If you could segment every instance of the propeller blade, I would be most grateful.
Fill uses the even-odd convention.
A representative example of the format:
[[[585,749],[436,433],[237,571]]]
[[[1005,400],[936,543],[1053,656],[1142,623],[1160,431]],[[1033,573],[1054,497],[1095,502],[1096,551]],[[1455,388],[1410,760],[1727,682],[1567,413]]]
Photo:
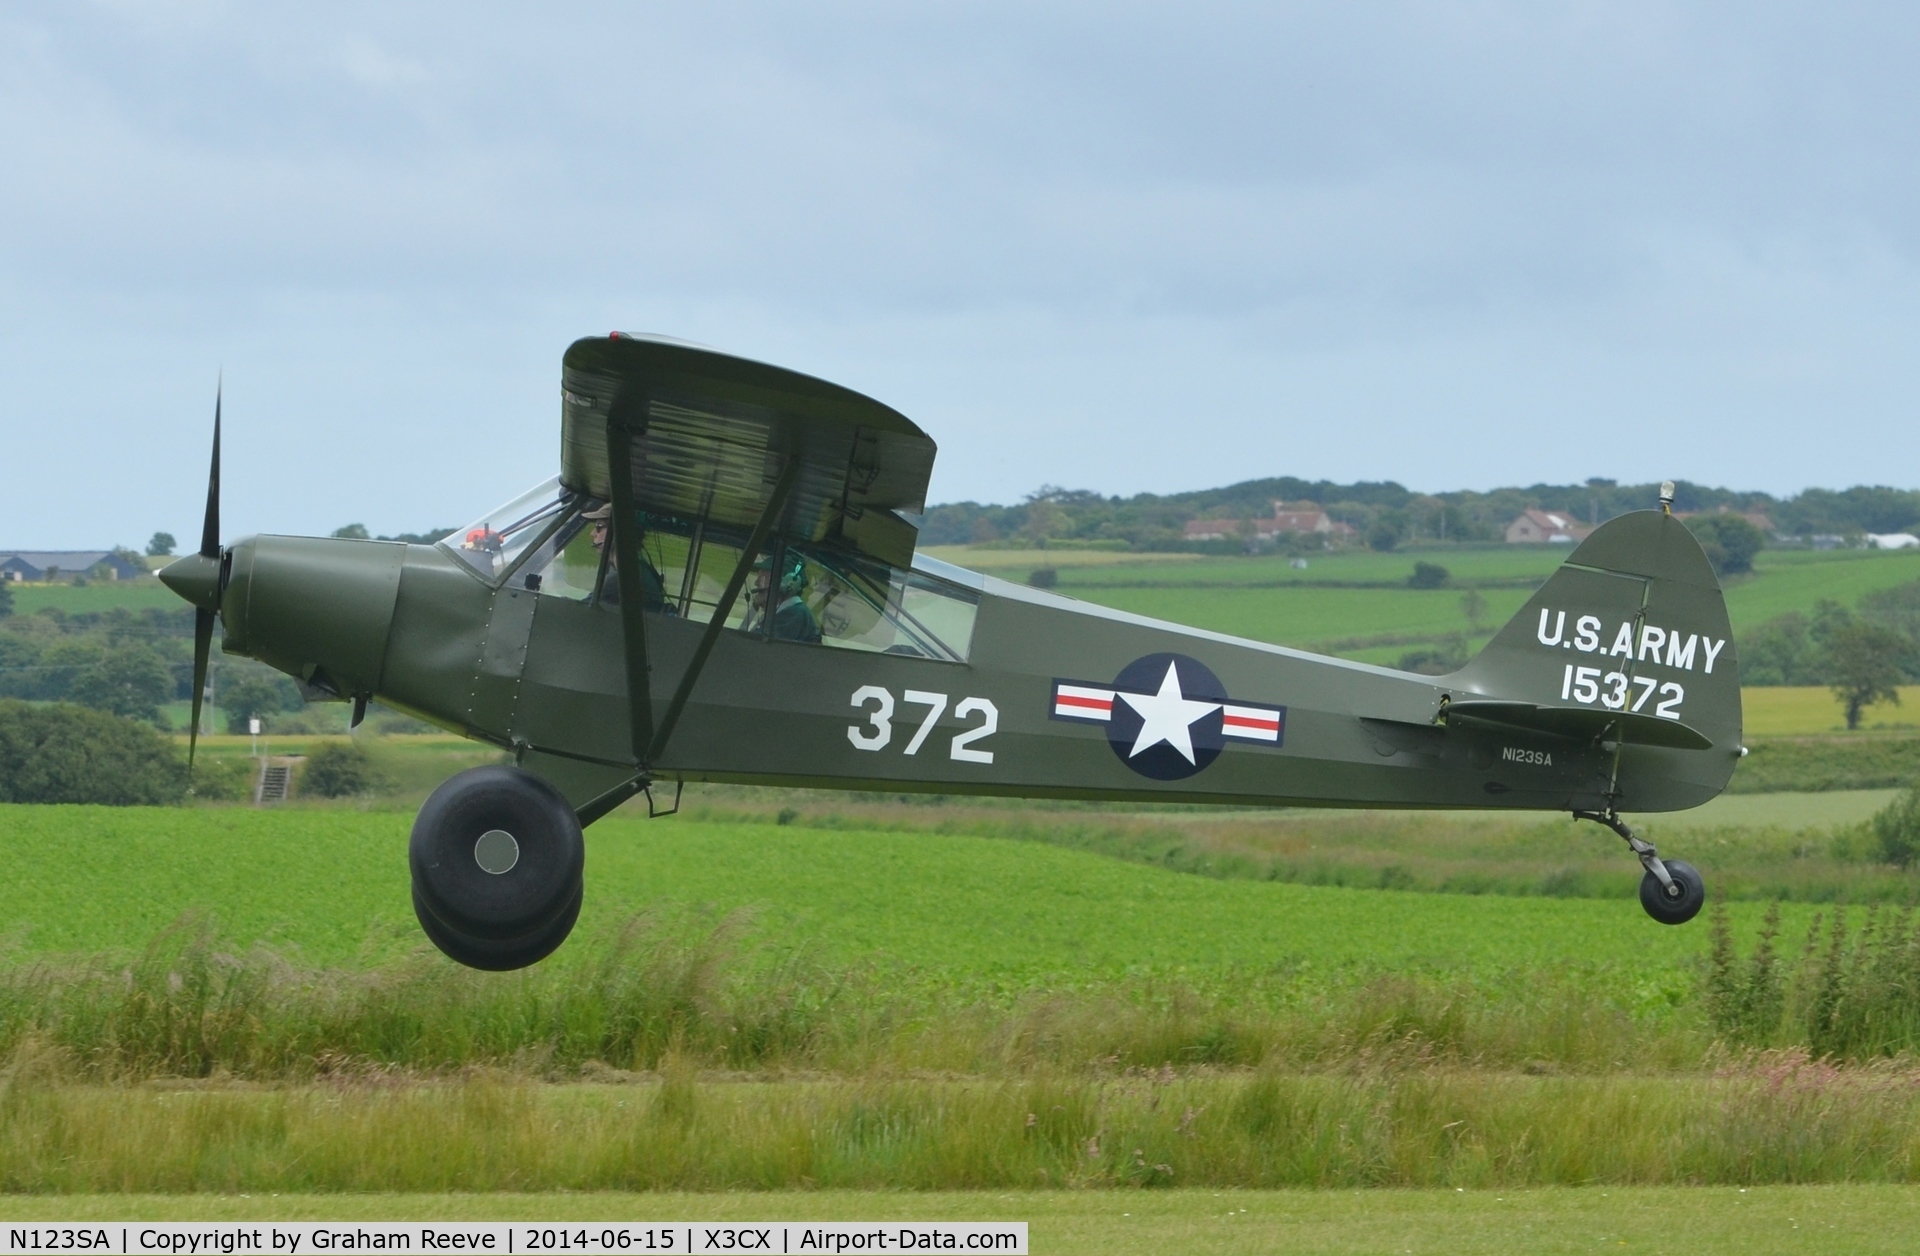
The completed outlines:
[[[217,610],[213,607],[196,607],[195,619],[194,666],[188,768],[190,774],[194,761],[206,689],[212,636]],[[218,561],[220,557],[219,524],[221,411],[224,380],[217,382],[215,422],[203,532],[199,552],[201,556]]]
[[[210,650],[216,611],[196,607],[195,617],[194,664],[188,768],[190,773],[193,765],[201,723],[203,700],[206,692]]]
[[[220,440],[221,428],[221,396],[223,389],[223,380],[216,388],[216,413],[207,498],[201,543],[199,554],[216,559],[219,555]]]

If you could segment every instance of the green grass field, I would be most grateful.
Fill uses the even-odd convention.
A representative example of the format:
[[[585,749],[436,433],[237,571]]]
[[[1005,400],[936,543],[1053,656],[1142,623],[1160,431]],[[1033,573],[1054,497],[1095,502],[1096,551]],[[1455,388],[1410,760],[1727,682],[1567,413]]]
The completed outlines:
[[[919,803],[914,826],[878,827],[907,804],[854,798],[867,812],[756,823],[691,815],[650,822],[617,814],[589,830],[588,904],[573,940],[551,961],[518,975],[459,971],[420,939],[406,899],[406,812],[386,808],[0,808],[1,904],[11,943],[0,967],[0,1191],[36,1191],[51,1210],[64,1192],[479,1192],[974,1188],[977,1206],[1008,1217],[1035,1187],[1322,1187],[1321,1211],[1348,1188],[1909,1182],[1920,1170],[1920,1090],[1911,1057],[1847,1067],[1808,1059],[1790,1017],[1760,1055],[1718,1043],[1701,993],[1712,929],[1653,925],[1627,896],[1588,899],[1354,889],[1193,875],[1050,842],[932,831],[967,810]],[[1286,1209],[1261,1229],[1193,1190],[1105,1196],[1159,1200],[1154,1242],[1275,1241]],[[1488,842],[1480,816],[1355,818],[1402,826],[1399,855]],[[1473,1210],[1502,1214],[1507,1195],[1481,1189],[1450,1201],[1423,1195],[1399,1225],[1444,1208],[1426,1238],[1466,1231]],[[1874,800],[1830,795],[1778,800],[1773,820],[1809,826],[1865,811]],[[1546,1209],[1576,1215],[1597,1190],[1513,1211],[1501,1243],[1535,1238]],[[1057,1234],[1125,1245],[1132,1207],[1105,1207],[1106,1229],[1075,1222],[1062,1202]],[[1752,819],[1734,799],[1718,827],[1679,832],[1711,870],[1715,840]],[[1336,1208],[1302,1232],[1316,1243],[1388,1232],[1340,1225]],[[1565,824],[1518,840],[1607,846],[1614,838]],[[1004,807],[998,815],[1079,824],[1095,809]],[[1764,907],[1730,907],[1736,946],[1751,951]],[[1817,908],[1787,904],[1782,943],[1795,952]],[[1254,835],[1327,818],[1225,816]],[[231,1201],[133,1202],[140,1209],[234,1208]],[[1817,986],[1795,977],[1789,1006],[1817,1006]],[[1206,813],[1133,810],[1148,825]],[[750,793],[714,790],[709,811]]]
[[[589,829],[587,902],[580,927],[589,935],[637,912],[669,904],[755,911],[767,932],[808,944],[836,963],[880,961],[959,980],[1109,979],[1133,973],[1206,974],[1297,966],[1418,966],[1454,972],[1572,963],[1630,950],[1642,968],[1684,967],[1702,955],[1703,933],[1655,925],[1630,901],[1398,893],[1189,876],[1052,845],[930,832],[867,832],[785,825],[615,818]],[[236,945],[265,940],[321,964],[389,956],[422,946],[407,897],[407,814],[390,811],[11,807],[1,843],[11,873],[0,886],[0,920],[30,950],[72,951],[138,947],[185,912],[209,912]],[[1749,926],[1759,917],[1758,904],[1736,904],[1736,915]],[[1789,919],[1804,928],[1805,910],[1792,908]]]
[[[83,586],[60,583],[46,584],[15,584],[10,586],[14,599],[14,614],[31,614],[46,607],[72,613],[98,612],[116,608],[136,609],[157,608],[172,610],[182,607],[180,599],[157,580],[140,578],[127,581],[95,581]]]

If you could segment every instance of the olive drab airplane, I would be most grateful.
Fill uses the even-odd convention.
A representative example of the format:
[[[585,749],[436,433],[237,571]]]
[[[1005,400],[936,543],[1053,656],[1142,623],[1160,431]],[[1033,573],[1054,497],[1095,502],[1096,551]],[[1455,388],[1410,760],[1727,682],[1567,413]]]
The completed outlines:
[[[910,420],[879,402],[817,378],[669,339],[619,334],[576,341],[563,356],[559,474],[434,545],[265,535],[219,543],[219,404],[202,545],[160,574],[196,611],[194,725],[196,738],[215,618],[226,649],[295,676],[310,694],[351,702],[355,725],[373,700],[502,749],[508,761],[453,776],[420,809],[409,845],[414,904],[425,933],[452,959],[483,970],[520,968],[551,954],[572,928],[583,897],[584,827],[644,790],[704,781],[851,789],[1276,806],[1512,809],[1567,812],[1612,827],[1645,866],[1640,900],[1656,921],[1689,921],[1705,899],[1700,874],[1634,835],[1621,813],[1690,809],[1720,793],[1743,752],[1741,699],[1728,614],[1707,556],[1668,506],[1616,517],[1590,535],[1474,660],[1450,676],[1416,675],[1188,628],[985,577],[915,553],[936,444]]]

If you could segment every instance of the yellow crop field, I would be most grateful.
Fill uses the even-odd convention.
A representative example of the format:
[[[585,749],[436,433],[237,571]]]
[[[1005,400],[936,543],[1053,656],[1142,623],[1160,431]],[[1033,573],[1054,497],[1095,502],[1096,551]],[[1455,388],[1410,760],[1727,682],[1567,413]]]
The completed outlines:
[[[1748,736],[1792,736],[1845,731],[1845,710],[1829,688],[1814,686],[1800,687],[1750,687],[1743,689],[1744,727]],[[1902,686],[1900,705],[1881,704],[1868,708],[1861,721],[1862,731],[1920,727],[1920,686]]]

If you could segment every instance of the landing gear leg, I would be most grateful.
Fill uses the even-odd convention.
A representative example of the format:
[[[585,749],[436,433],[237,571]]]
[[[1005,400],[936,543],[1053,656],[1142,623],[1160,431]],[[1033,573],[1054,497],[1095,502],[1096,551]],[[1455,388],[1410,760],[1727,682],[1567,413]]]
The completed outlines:
[[[1697,915],[1705,901],[1704,882],[1697,870],[1685,861],[1660,858],[1653,844],[1637,836],[1615,811],[1610,808],[1605,812],[1573,811],[1574,818],[1590,820],[1608,827],[1626,841],[1645,869],[1640,889],[1642,906],[1652,918],[1664,924],[1675,925],[1686,923]]]

